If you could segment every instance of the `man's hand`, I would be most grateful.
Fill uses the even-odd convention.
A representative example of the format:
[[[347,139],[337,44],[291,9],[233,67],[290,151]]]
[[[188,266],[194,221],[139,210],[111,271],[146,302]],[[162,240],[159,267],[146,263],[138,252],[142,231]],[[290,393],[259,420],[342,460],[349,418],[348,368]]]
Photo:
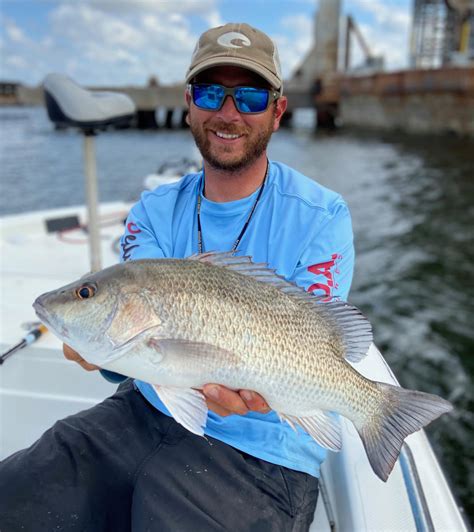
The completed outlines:
[[[247,390],[234,391],[217,384],[208,384],[203,387],[203,394],[205,395],[207,404],[209,409],[222,416],[226,416],[234,414],[239,414],[244,415],[250,410],[262,413],[268,413],[270,409],[267,403],[260,395],[255,392]],[[100,367],[89,363],[80,356],[77,352],[67,345],[63,343],[63,352],[66,359],[76,362],[85,370],[90,371],[99,370]]]
[[[206,397],[208,408],[221,416],[226,416],[234,414],[244,415],[250,410],[262,413],[268,413],[270,408],[262,396],[255,392],[247,390],[234,391],[217,384],[208,384],[203,387],[203,393]]]
[[[84,369],[88,371],[100,370],[100,367],[89,363],[80,356],[77,352],[67,345],[63,343],[63,353],[66,359],[76,362]]]

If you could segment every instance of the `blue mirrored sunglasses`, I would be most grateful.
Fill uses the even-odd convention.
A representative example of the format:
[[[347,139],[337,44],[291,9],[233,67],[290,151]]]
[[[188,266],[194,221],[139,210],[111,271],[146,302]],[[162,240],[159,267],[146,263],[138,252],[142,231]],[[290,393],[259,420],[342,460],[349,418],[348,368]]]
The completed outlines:
[[[272,89],[249,87],[245,86],[230,88],[217,84],[203,84],[196,83],[188,85],[188,89],[192,96],[193,102],[198,108],[210,111],[218,111],[222,106],[227,95],[231,96],[239,112],[247,114],[263,113],[268,107],[269,103],[274,101],[280,97],[280,93]]]

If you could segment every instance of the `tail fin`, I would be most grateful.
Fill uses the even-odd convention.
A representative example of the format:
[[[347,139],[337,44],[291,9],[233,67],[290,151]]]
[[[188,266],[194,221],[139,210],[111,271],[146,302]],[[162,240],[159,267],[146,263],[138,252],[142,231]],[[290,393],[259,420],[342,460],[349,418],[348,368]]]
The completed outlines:
[[[361,423],[356,426],[365,448],[370,463],[376,475],[384,481],[386,481],[398,457],[405,438],[410,434],[420,429],[444,413],[453,409],[451,403],[435,395],[406,389],[391,385],[377,382],[377,387],[384,394],[379,414],[368,418],[365,423]]]

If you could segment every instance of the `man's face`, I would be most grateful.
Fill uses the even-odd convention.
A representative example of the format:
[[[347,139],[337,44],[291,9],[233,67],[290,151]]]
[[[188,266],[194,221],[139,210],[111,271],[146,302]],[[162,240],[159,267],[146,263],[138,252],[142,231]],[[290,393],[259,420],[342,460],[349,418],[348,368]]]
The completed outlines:
[[[188,122],[197,145],[205,161],[216,170],[239,171],[249,166],[264,154],[272,133],[278,129],[281,117],[286,107],[286,98],[281,98],[270,104],[265,112],[257,114],[243,114],[237,110],[231,97],[227,96],[219,111],[206,111],[195,106],[188,92],[186,97],[189,108]],[[269,88],[264,80],[252,72],[242,68],[229,66],[211,68],[200,74],[197,81],[201,83],[217,83],[227,87],[248,86]],[[233,138],[222,138],[231,134]]]

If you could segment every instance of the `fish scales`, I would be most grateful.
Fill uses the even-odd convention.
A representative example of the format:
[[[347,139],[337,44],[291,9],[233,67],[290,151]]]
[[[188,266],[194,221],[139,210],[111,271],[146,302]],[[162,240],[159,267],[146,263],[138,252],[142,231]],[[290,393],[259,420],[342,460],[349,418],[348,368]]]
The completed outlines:
[[[343,302],[323,302],[246,257],[237,257],[229,253],[208,253],[184,259],[151,259],[128,262],[85,276],[76,282],[40,296],[34,304],[37,314],[47,326],[91,363],[151,383],[175,419],[196,434],[204,434],[208,406],[199,390],[205,383],[214,382],[236,389],[250,389],[259,392],[285,422],[302,427],[320,444],[333,451],[341,448],[340,428],[331,413],[335,412],[351,419],[360,435],[374,472],[383,480],[387,479],[398,455],[404,438],[452,408],[448,402],[435,396],[368,380],[357,372],[348,361],[356,363],[365,356],[372,338],[370,325],[357,309]]]
[[[153,273],[158,276],[169,275],[169,291],[165,298],[167,308],[172,308],[168,332],[173,337],[213,344],[236,353],[241,361],[241,371],[230,375],[231,380],[224,383],[233,387],[253,387],[270,395],[281,396],[282,387],[294,390],[303,385],[305,380],[312,385],[307,388],[308,399],[317,398],[321,393],[334,394],[338,387],[340,371],[351,371],[350,366],[344,363],[342,369],[332,371],[335,333],[327,326],[323,327],[320,321],[299,302],[279,290],[234,272],[196,261],[190,261],[185,268],[176,269],[175,263],[171,261]],[[262,388],[262,376],[274,374],[273,385],[270,390]],[[298,402],[301,398],[300,391],[295,398]],[[316,344],[319,351],[313,350]],[[315,379],[319,387],[314,386]]]

